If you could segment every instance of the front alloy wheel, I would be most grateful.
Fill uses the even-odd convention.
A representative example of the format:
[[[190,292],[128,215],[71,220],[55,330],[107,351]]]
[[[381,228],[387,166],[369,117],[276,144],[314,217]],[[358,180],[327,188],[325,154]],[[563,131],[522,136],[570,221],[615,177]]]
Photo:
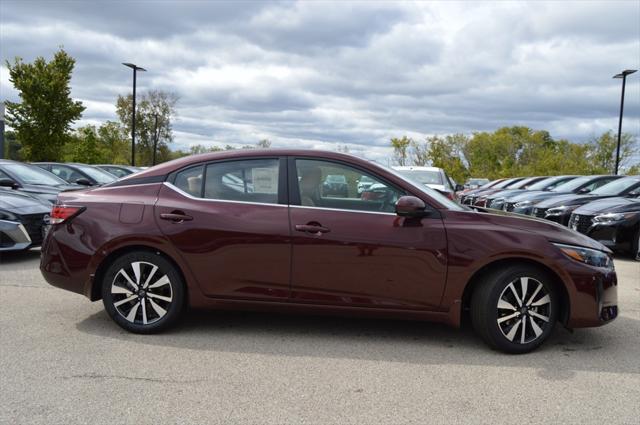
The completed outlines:
[[[105,308],[113,320],[126,330],[138,333],[150,333],[160,331],[176,320],[182,310],[184,295],[184,286],[180,275],[172,264],[160,255],[147,252],[134,252],[125,255],[111,264],[104,276],[102,289]]]
[[[471,297],[471,317],[474,328],[487,344],[496,349],[510,353],[524,353],[534,350],[547,339],[553,330],[558,316],[558,299],[552,277],[540,269],[527,265],[516,264],[487,273],[478,283]]]
[[[497,304],[498,315],[497,322],[499,328],[505,338],[512,342],[523,344],[529,344],[544,334],[544,329],[549,326],[551,301],[550,293],[544,288],[542,283],[531,277],[526,276],[512,281],[502,292]]]

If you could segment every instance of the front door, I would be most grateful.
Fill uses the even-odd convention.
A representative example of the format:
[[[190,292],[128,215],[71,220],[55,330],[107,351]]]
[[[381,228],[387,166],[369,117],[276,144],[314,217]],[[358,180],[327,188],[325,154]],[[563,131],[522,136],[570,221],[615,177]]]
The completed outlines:
[[[285,196],[286,178],[281,172],[281,160],[277,158],[258,158],[200,164],[174,173],[161,189],[155,209],[156,219],[162,231],[171,241],[195,275],[204,294],[211,297],[256,300],[283,301],[289,297],[290,262],[291,251],[288,210]],[[282,159],[282,169],[287,173]]]
[[[386,308],[432,309],[439,306],[446,278],[446,237],[442,221],[436,211],[432,218],[412,219],[398,217],[395,213],[395,201],[405,192],[386,183],[378,177],[344,163],[299,158],[290,160],[291,231],[293,240],[292,275],[292,301],[335,305]],[[362,181],[373,182],[365,188],[358,184]]]

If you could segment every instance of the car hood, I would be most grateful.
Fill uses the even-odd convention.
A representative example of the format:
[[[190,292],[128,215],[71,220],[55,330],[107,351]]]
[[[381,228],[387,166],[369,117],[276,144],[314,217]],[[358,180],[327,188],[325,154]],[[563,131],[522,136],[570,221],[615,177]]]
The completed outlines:
[[[21,215],[28,214],[47,213],[51,210],[50,205],[46,201],[27,195],[14,192],[8,192],[8,190],[3,189],[0,193],[0,209]]]
[[[592,215],[600,213],[607,213],[640,212],[640,199],[634,198],[615,197],[611,198],[606,198],[591,202],[575,210],[574,213],[580,215]]]
[[[600,199],[606,198],[611,196],[601,195],[592,195],[584,194],[580,195],[576,194],[567,194],[553,197],[542,201],[537,204],[537,207],[542,208],[549,208],[563,206],[583,205]]]
[[[518,195],[508,200],[512,202],[514,201],[518,202],[527,201],[531,201],[537,203],[547,199],[552,198],[559,196],[567,195],[567,193],[562,193],[546,191],[533,191],[535,192],[530,192]]]
[[[24,184],[20,190],[29,194],[37,196],[42,199],[45,199],[50,202],[55,202],[57,196],[60,192],[74,190],[79,190],[87,188],[79,185],[74,185],[70,184],[68,185],[50,186],[38,185]]]
[[[561,243],[565,244],[590,248],[609,253],[612,252],[602,244],[587,236],[563,226],[547,220],[496,210],[473,207],[478,211],[486,215],[492,223],[499,226],[503,226],[538,234],[544,237],[551,242]]]

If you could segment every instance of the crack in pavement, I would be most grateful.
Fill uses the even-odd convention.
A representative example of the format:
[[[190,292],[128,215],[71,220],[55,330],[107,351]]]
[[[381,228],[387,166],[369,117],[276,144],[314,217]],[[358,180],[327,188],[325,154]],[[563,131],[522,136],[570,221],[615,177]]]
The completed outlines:
[[[68,379],[120,379],[132,381],[140,381],[158,383],[189,384],[198,383],[207,381],[205,379],[183,380],[176,379],[156,378],[138,377],[134,376],[118,375],[112,375],[92,373],[88,373],[84,374],[80,374],[67,376],[62,376],[58,379],[70,380]]]

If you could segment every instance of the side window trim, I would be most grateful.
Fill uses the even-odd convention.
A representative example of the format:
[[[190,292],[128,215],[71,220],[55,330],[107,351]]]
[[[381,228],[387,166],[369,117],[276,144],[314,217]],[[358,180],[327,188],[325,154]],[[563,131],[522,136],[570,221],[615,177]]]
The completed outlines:
[[[240,158],[228,158],[224,159],[200,162],[188,165],[172,172],[167,175],[165,182],[169,184],[181,193],[187,195],[192,199],[204,201],[229,202],[262,205],[288,205],[288,180],[287,157],[283,156],[251,156]],[[267,203],[206,198],[205,193],[206,174],[208,166],[227,162],[249,161],[253,160],[278,160],[278,180],[277,203]],[[200,196],[194,196],[185,192],[175,185],[176,178],[179,173],[201,166],[203,167],[202,180],[200,191]]]

